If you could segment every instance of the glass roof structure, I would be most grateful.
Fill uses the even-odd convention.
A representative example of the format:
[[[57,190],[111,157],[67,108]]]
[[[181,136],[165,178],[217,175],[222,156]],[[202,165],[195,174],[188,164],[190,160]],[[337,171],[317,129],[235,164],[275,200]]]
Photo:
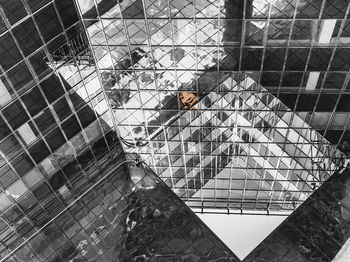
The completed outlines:
[[[299,204],[340,166],[345,155],[339,149],[348,138],[348,112],[350,108],[347,102],[348,63],[342,59],[347,53],[348,5],[346,1],[220,1],[140,1],[118,1],[108,9],[103,1],[94,2],[78,1],[79,6],[100,82],[108,99],[113,118],[126,150],[139,154],[176,193],[192,207],[201,212],[217,209],[213,212],[239,212],[255,210],[293,210]]]
[[[337,169],[344,164],[350,153],[350,94],[349,90],[350,44],[349,2],[345,0],[229,0],[172,0],[12,0],[0,1],[0,261],[16,261],[7,252],[19,247],[23,240],[40,231],[31,248],[35,249],[61,229],[42,232],[44,226],[94,185],[111,168],[122,151],[137,155],[195,212],[270,214],[288,214],[297,207]],[[46,261],[57,252],[70,237],[66,237],[40,259]],[[77,222],[76,214],[69,211],[64,219],[55,222],[61,228],[68,220]]]

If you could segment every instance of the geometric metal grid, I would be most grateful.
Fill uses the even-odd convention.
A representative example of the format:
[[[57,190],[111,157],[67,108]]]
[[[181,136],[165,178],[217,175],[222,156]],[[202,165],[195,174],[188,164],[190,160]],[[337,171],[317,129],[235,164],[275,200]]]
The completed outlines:
[[[119,133],[130,151],[140,153],[160,176],[191,206],[199,208],[220,208],[228,211],[293,209],[340,165],[344,156],[313,130],[312,126],[338,146],[347,140],[350,108],[346,105],[349,63],[341,58],[348,52],[347,32],[349,5],[344,1],[225,1],[164,1],[118,1],[107,10],[103,3],[78,1],[101,82],[107,95]],[[232,169],[256,172],[239,178],[239,172],[220,177],[218,167],[225,169],[233,161],[222,156],[229,143],[222,139],[222,133],[231,142],[231,159],[241,154],[240,144],[247,147],[246,154],[254,154],[260,160],[248,164],[247,159]],[[265,109],[245,107],[240,108],[238,97],[258,96],[272,94],[289,107],[265,104]],[[276,126],[276,122],[268,123],[268,127],[259,126],[259,113],[272,110],[277,119],[283,119],[283,127]],[[306,159],[300,166],[300,174],[294,174],[295,165],[285,165],[283,154],[274,153],[271,149],[275,144],[298,164]],[[270,140],[264,144],[241,132],[259,132],[259,128],[271,131]],[[201,151],[194,147],[206,147],[207,151],[217,164],[210,166],[212,182],[207,179],[207,168]],[[223,131],[222,121],[222,117],[232,116],[230,124],[236,129],[237,139],[233,139]],[[238,180],[235,200],[231,207],[230,188],[236,175]],[[257,179],[257,187],[247,188],[247,178]],[[242,116],[251,114],[246,123],[235,120],[236,115]],[[199,141],[188,138],[188,133],[200,132]],[[209,125],[211,129],[209,138],[202,138]],[[246,80],[252,84],[263,87],[250,90]],[[269,169],[283,175],[281,181]],[[232,82],[224,87],[220,84],[225,80]],[[282,186],[287,177],[289,186]],[[292,189],[301,180],[301,187]],[[226,93],[230,99],[222,100]],[[224,107],[222,101],[232,105]],[[261,144],[259,148],[255,148],[255,143]],[[283,134],[278,139],[275,134]]]
[[[264,89],[260,88],[249,78],[243,80],[239,86],[234,79],[230,78],[220,85],[220,90],[230,90],[235,92],[210,93],[197,105],[197,109],[187,111],[182,114],[179,120],[165,127],[165,132],[153,137],[151,144],[143,147],[139,152],[150,164],[155,163],[155,168],[158,173],[175,192],[193,208],[201,209],[216,208],[222,208],[230,213],[245,210],[267,210],[271,211],[292,210],[306,199],[308,195],[330,176],[340,163],[344,156],[312,129],[300,118],[288,109]],[[148,152],[153,149],[154,153],[152,158]],[[314,142],[322,140],[322,146]]]
[[[11,258],[5,259],[7,253],[14,249],[59,213],[74,199],[81,195],[95,179],[103,174],[103,170],[106,166],[120,150],[120,143],[111,127],[111,114],[101,106],[107,101],[103,98],[102,88],[92,88],[85,83],[94,78],[94,71],[91,67],[77,62],[74,56],[69,63],[79,78],[65,80],[60,74],[57,61],[53,60],[51,54],[63,45],[69,45],[74,37],[83,32],[76,13],[73,1],[14,1],[1,2],[0,7],[0,125],[0,261],[16,261]],[[40,234],[31,242],[34,249],[42,247],[47,241],[46,236]],[[49,248],[45,253],[44,262],[55,251]],[[86,92],[84,99],[75,92],[75,88]],[[100,112],[91,109],[95,107],[101,108]],[[57,251],[62,246],[56,246]],[[51,233],[55,234],[55,228]]]
[[[170,146],[183,141],[186,130],[197,129],[202,133],[213,120],[205,115],[209,113],[215,118],[208,147],[222,149],[228,145],[219,139],[220,124],[219,117],[232,117],[250,111],[239,107],[247,101],[272,94],[288,107],[283,117],[299,121],[296,131],[299,135],[306,129],[312,137],[303,145],[317,147],[315,155],[327,162],[324,170],[329,171],[341,164],[343,156],[313,131],[312,126],[346,153],[349,149],[345,142],[349,139],[349,90],[349,61],[344,59],[349,51],[349,23],[348,18],[349,8],[347,1],[156,1],[75,1],[71,0],[53,1],[11,0],[0,3],[0,222],[0,259],[63,209],[69,202],[78,197],[95,179],[103,174],[103,170],[118,152],[119,142],[113,130],[118,128],[125,146],[145,157],[152,155],[151,167],[167,180],[169,167],[160,167],[161,153],[169,160],[176,156],[193,161],[188,167],[193,168],[197,156],[192,156],[185,147],[179,153],[169,150]],[[211,188],[219,192],[227,173],[218,164],[229,160],[220,153],[213,157],[217,160],[214,178],[200,188],[195,188],[196,183],[187,181],[184,193],[181,188],[175,188],[187,201],[210,193]],[[266,176],[257,193],[277,194],[289,199],[287,191],[267,187],[269,167],[248,169],[248,158],[242,154],[235,159],[245,158],[244,167],[237,166],[235,176],[243,173],[246,183],[260,171]],[[304,178],[301,184],[306,185],[298,192],[307,194],[322,182],[317,168],[304,170],[312,175]],[[233,210],[281,209],[262,200],[261,205],[233,206]],[[241,132],[235,138],[248,140],[230,152],[239,152],[247,148],[254,149],[257,144],[250,141],[251,137]],[[233,129],[248,130],[248,134],[260,133],[264,126],[255,126],[255,119],[248,118],[250,126],[233,125]],[[207,101],[225,101],[230,96],[230,108],[226,110]],[[284,209],[293,209],[302,198],[285,201]],[[33,240],[33,246],[40,247],[47,235]],[[182,135],[179,139],[167,136],[174,128]],[[225,212],[229,209],[216,199],[209,207],[217,205]],[[286,176],[291,183],[299,186],[300,177]],[[251,87],[245,82],[256,82],[254,92],[245,90]],[[232,104],[232,98],[237,94],[244,98]],[[196,116],[199,123],[194,126],[190,124]],[[316,157],[314,167],[320,166],[321,162]],[[276,187],[282,181],[273,177]],[[129,104],[136,97],[140,104]],[[281,107],[274,109],[280,118]],[[279,127],[274,126],[271,133],[277,133]],[[192,205],[202,207],[202,200]],[[261,154],[269,158],[266,163],[272,159],[270,154]],[[202,165],[202,178],[207,173]],[[284,169],[278,165],[277,170],[283,173]],[[274,143],[268,142],[269,152]],[[307,124],[301,121],[295,115],[302,117]],[[241,188],[249,192],[247,184]],[[127,121],[138,121],[135,126]],[[327,157],[321,156],[321,152],[327,152]],[[265,138],[266,134],[261,134],[258,139]],[[196,148],[196,143],[186,145]],[[232,130],[225,127],[232,137]],[[229,91],[238,86],[238,91]],[[200,135],[202,145],[205,138]],[[81,8],[77,15],[76,6]]]

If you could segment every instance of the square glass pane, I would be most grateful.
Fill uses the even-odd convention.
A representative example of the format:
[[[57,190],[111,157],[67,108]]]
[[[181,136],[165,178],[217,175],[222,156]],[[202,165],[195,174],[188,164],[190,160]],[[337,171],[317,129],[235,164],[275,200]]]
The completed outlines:
[[[14,172],[7,164],[6,166],[1,169],[0,170],[0,186],[4,189],[5,189],[15,181],[19,178],[17,176]]]
[[[31,86],[34,82],[33,78],[29,70],[29,69],[24,61],[22,61],[22,62],[18,64],[7,73],[8,77],[12,84],[14,88],[18,91],[20,91],[23,87],[27,86],[27,87]]]
[[[89,165],[94,162],[94,158],[92,153],[89,149],[85,151],[77,157],[78,161],[82,168],[83,169],[87,167]]]
[[[27,109],[31,115],[32,116],[36,115],[38,113],[46,107],[47,105],[38,87],[34,87],[29,93],[27,93],[21,97]]]
[[[96,118],[94,111],[89,106],[85,106],[85,107],[78,111],[77,113],[80,120],[81,124],[83,127],[84,128],[97,119]]]
[[[40,131],[44,134],[45,134],[53,128],[57,126],[57,124],[49,108],[47,108],[40,114],[35,116],[34,119],[34,120],[38,127]]]
[[[73,105],[75,109],[75,110],[79,110],[82,106],[86,104],[86,103],[83,98],[82,99],[80,95],[75,92],[69,95]],[[84,89],[84,87],[81,88]]]
[[[43,37],[46,42],[50,41],[50,40],[63,31],[55,10],[52,4],[48,6],[47,6],[34,15],[34,18],[37,23]]]
[[[65,175],[68,179],[71,179],[75,177],[80,174],[81,171],[79,166],[78,162],[74,160],[66,165],[63,169],[63,171]]]
[[[67,44],[67,42],[65,36],[62,34],[58,35],[60,36],[55,37],[55,39],[49,43],[47,45],[48,50],[50,54],[54,53],[57,49],[61,47],[62,45]]]
[[[21,0],[11,0],[9,1],[1,1],[1,3],[7,17],[11,24],[13,24],[15,23],[24,17],[28,15],[23,5]]]
[[[37,205],[38,204],[36,199],[35,198],[32,194],[28,194],[24,196],[19,202],[20,203],[18,203],[22,210],[27,211],[35,205]]]
[[[29,118],[23,107],[17,99],[16,101],[9,106],[7,107],[3,110],[3,114],[6,119],[9,123],[13,129],[16,129],[29,120]]]
[[[79,18],[74,5],[74,1],[72,0],[66,0],[64,1],[59,1],[56,5],[58,12],[62,20],[64,27],[67,28],[75,23],[79,21]]]
[[[0,143],[0,151],[9,159],[11,159],[14,154],[18,152],[21,148],[21,146],[15,136],[11,135],[4,140]]]
[[[9,134],[11,133],[10,129],[9,128],[2,118],[0,116],[0,140],[1,140]]]
[[[51,103],[55,101],[55,100],[64,94],[64,93],[63,89],[59,80],[56,75],[51,75],[51,77],[50,77],[41,83],[41,86],[44,93],[46,97],[50,104]]]
[[[27,4],[28,2],[30,9],[31,7],[32,12],[37,10],[38,9],[51,1],[52,0],[27,0]]]
[[[19,219],[24,216],[23,214],[18,207],[14,205],[10,209],[5,212],[5,216],[4,216],[9,224],[11,225],[17,221]]]
[[[65,122],[61,123],[63,124],[61,125],[68,139],[70,139],[74,136],[81,131],[81,129],[79,125],[75,116],[76,115],[72,115],[72,116],[68,118]]]
[[[0,18],[0,34],[1,34],[7,30],[6,25],[3,20],[4,19]]]
[[[32,55],[29,59],[29,61],[33,68],[35,72],[39,79],[41,79],[45,76],[52,72],[52,70],[47,64],[48,59],[47,58],[46,54],[43,49],[40,49],[39,51]]]
[[[64,185],[67,181],[65,177],[61,171],[60,171],[56,173],[51,177],[49,182],[53,190],[57,190]]]
[[[23,176],[25,174],[34,167],[34,165],[32,161],[30,159],[28,155],[24,152],[23,153],[11,161],[11,163],[14,168],[20,176]]]
[[[32,157],[37,164],[39,163],[48,156],[50,155],[50,152],[45,144],[41,139],[40,141],[36,142],[33,146],[29,148],[29,152]]]
[[[7,33],[0,37],[0,64],[5,68],[3,69],[7,70],[17,63],[22,59],[22,57],[15,43],[10,34],[11,33]]]
[[[43,44],[41,40],[33,22],[32,19],[28,19],[23,22],[13,29],[13,32],[25,56],[27,56],[42,46]]]
[[[66,118],[72,113],[65,97],[63,97],[58,101],[53,105],[53,106],[57,115],[62,122],[65,118]]]
[[[45,136],[45,138],[49,146],[53,152],[63,145],[66,141],[60,129],[58,127],[54,129],[49,133],[49,134]]]
[[[52,191],[46,183],[45,182],[42,184],[33,191],[34,196],[39,200],[42,200],[50,194],[52,194]]]

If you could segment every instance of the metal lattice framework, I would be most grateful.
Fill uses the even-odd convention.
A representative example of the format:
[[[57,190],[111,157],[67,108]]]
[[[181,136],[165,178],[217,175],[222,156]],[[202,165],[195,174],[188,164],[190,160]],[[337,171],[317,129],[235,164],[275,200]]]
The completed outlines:
[[[350,94],[349,90],[350,46],[349,0],[220,0],[39,0],[12,0],[0,2],[0,261],[26,260],[45,261],[63,256],[64,244],[73,241],[71,226],[79,224],[94,227],[92,222],[98,215],[87,218],[78,209],[67,212],[63,218],[54,219],[68,204],[77,199],[104,174],[121,150],[137,153],[193,210],[200,212],[272,214],[289,214],[338,167],[342,165],[350,150]],[[43,226],[52,219],[57,226],[45,231]]]
[[[347,52],[348,4],[344,1],[230,1],[121,1],[107,10],[103,10],[102,3],[78,1],[92,50],[95,56],[97,69],[121,137],[130,151],[140,153],[159,175],[193,208],[223,208],[229,212],[237,210],[292,210],[301,202],[340,165],[344,156],[334,147],[346,141],[349,120],[347,112],[350,108],[344,104],[347,94],[348,75],[346,63],[341,57]],[[343,132],[332,147],[315,129],[332,140],[332,132],[337,129]],[[331,104],[322,109],[323,103]],[[327,95],[334,100],[326,101]],[[310,95],[314,101],[308,101]]]

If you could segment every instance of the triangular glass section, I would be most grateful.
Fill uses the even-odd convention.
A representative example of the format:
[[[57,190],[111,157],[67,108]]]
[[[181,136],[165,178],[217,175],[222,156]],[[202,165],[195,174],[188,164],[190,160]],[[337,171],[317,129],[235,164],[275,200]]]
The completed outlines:
[[[272,232],[278,225],[284,221],[287,217],[282,215],[278,216],[254,215],[237,215],[215,214],[196,214],[220,239],[242,260]]]

